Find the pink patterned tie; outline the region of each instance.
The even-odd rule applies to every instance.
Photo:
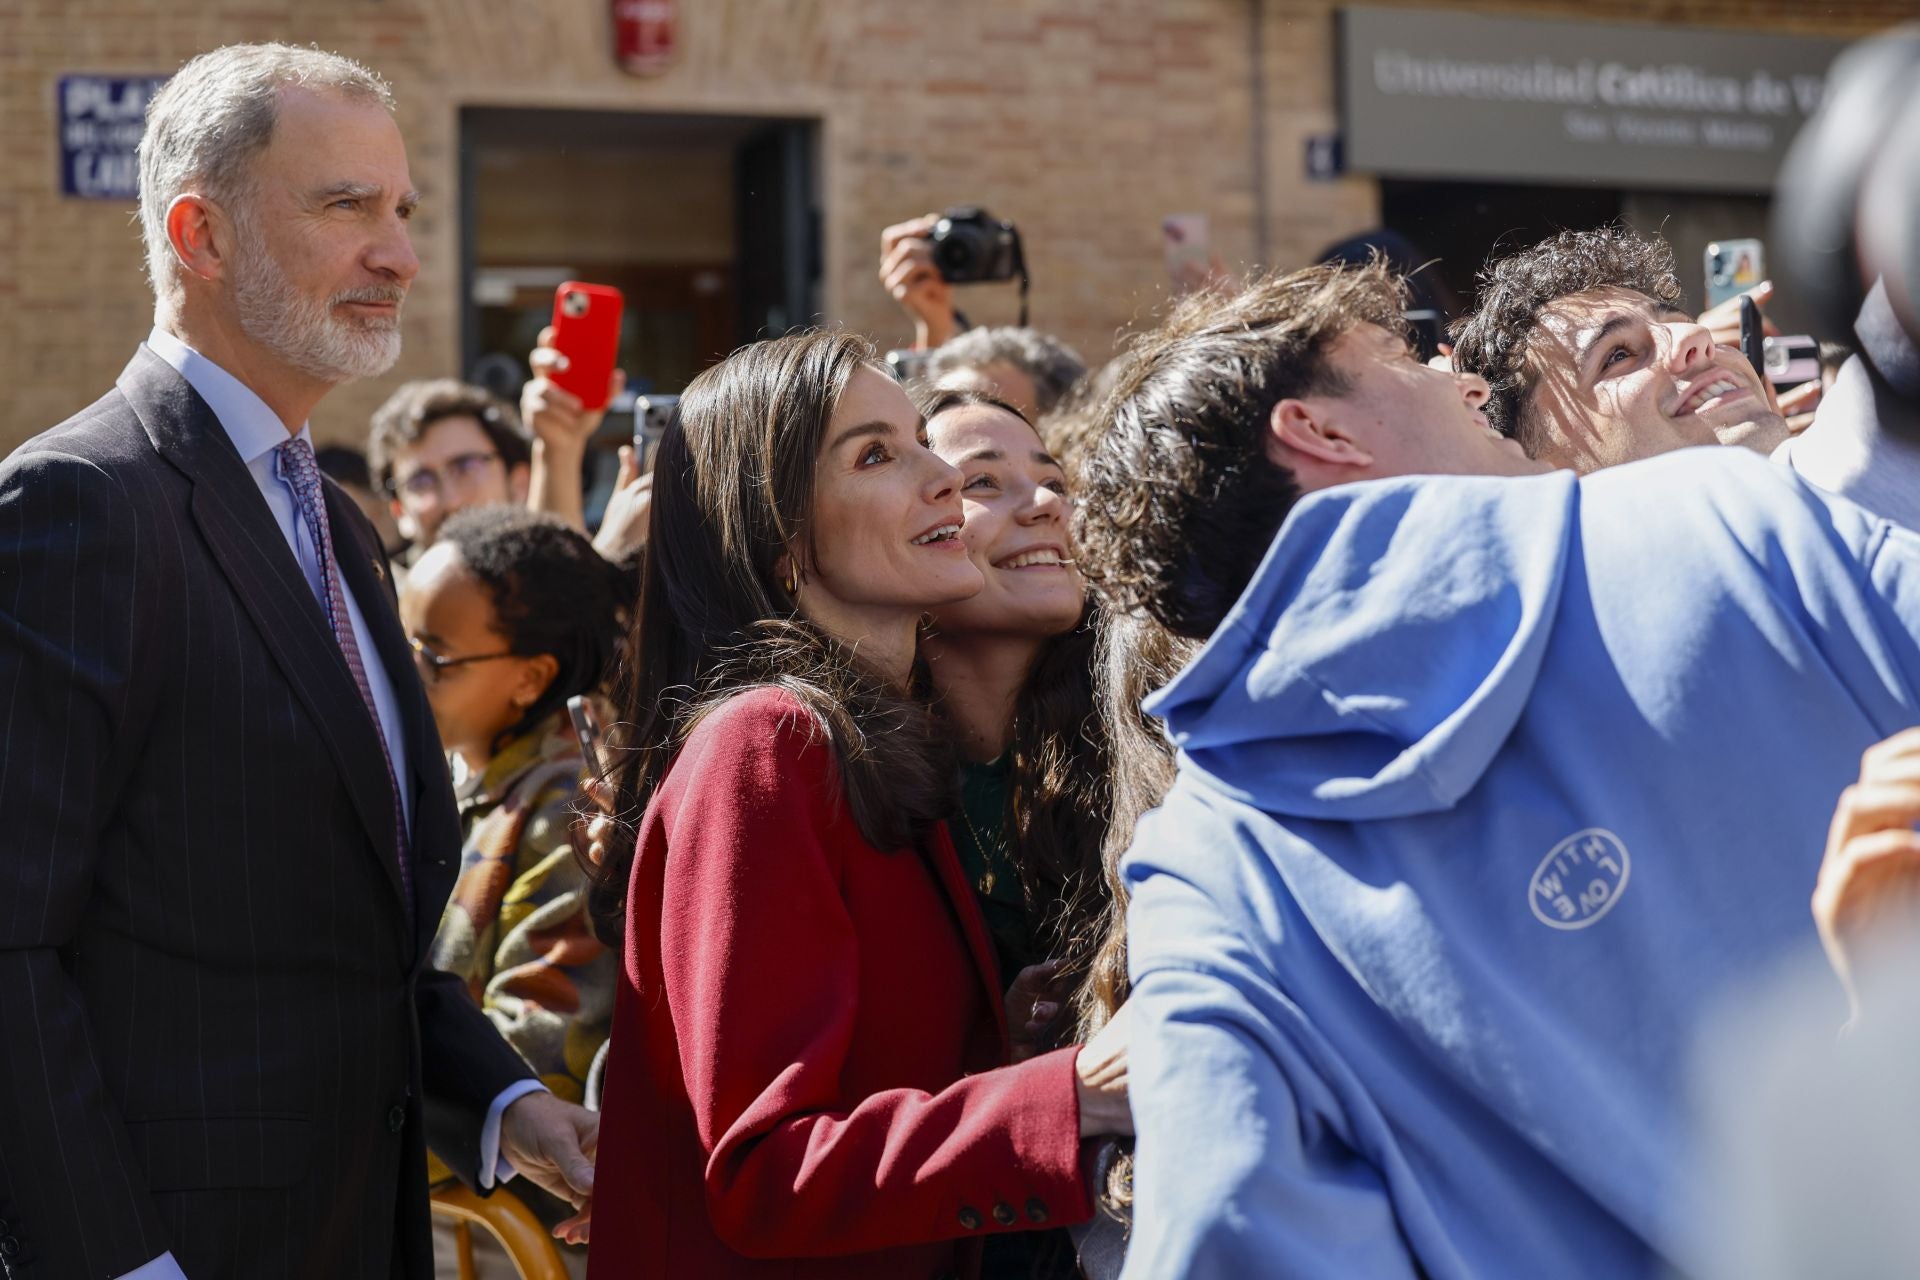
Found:
[[[383,759],[390,785],[399,857],[399,871],[406,903],[411,911],[412,893],[408,835],[391,757],[352,624],[333,549],[319,470],[312,448],[306,440],[295,437],[275,448],[278,477],[291,488],[317,549],[324,590],[320,594],[330,628],[341,649],[381,743]]]

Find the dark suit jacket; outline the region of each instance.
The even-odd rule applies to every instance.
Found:
[[[0,1274],[46,1280],[113,1277],[172,1249],[190,1280],[372,1277],[423,1280],[431,1274],[423,1134],[433,1112],[438,1151],[471,1178],[484,1111],[503,1087],[530,1074],[452,978],[425,968],[424,957],[458,865],[459,829],[441,748],[396,615],[374,531],[342,493],[327,485],[328,511],[342,574],[365,614],[402,709],[413,792],[414,910],[403,909],[390,792],[376,731],[318,603],[255,484],[212,412],[172,368],[143,346],[106,397],[0,462],[0,1223]]]

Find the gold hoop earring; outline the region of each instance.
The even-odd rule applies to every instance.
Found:
[[[796,561],[790,558],[782,583],[787,594],[791,597],[797,597],[801,576]]]

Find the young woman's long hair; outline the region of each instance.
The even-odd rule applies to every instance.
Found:
[[[589,904],[597,934],[616,946],[624,930],[625,902],[639,820],[685,738],[705,713],[732,695],[755,686],[780,686],[807,708],[836,758],[850,815],[867,841],[883,851],[907,847],[953,808],[953,752],[920,703],[859,663],[847,650],[799,614],[776,566],[793,549],[804,566],[819,562],[811,533],[816,465],[835,406],[857,368],[887,376],[868,343],[853,335],[817,330],[751,344],[704,372],[689,385],[656,453],[648,557],[619,702],[623,721],[612,731],[618,815],[625,829],[595,874]]]
[[[1129,995],[1125,922],[1127,897],[1119,866],[1141,816],[1161,803],[1176,773],[1175,751],[1157,719],[1142,710],[1143,699],[1172,680],[1198,650],[1199,644],[1175,635],[1143,613],[1119,613],[1109,610],[1100,612],[1095,662],[1096,699],[1103,736],[1107,742],[1111,807],[1101,857],[1105,915],[1098,923],[1093,955],[1073,1001],[1080,1040],[1088,1039],[1104,1026]]]
[[[1138,819],[1162,802],[1176,775],[1176,753],[1157,720],[1142,709],[1143,700],[1171,680],[1199,650],[1199,643],[1175,635],[1143,613],[1101,612],[1095,662],[1096,704],[1109,751],[1111,810],[1102,853],[1105,916],[1095,923],[1092,956],[1071,1001],[1080,1041],[1090,1039],[1111,1019],[1130,994],[1126,928],[1127,895],[1119,864],[1131,843]],[[1124,1141],[1098,1192],[1105,1210],[1124,1220],[1131,1217],[1134,1158],[1131,1139]]]
[[[1076,629],[1050,639],[1027,677],[1016,702],[1011,748],[1007,828],[1021,877],[1028,918],[1039,954],[1062,961],[1060,980],[1078,985],[1088,976],[1101,945],[1112,902],[1102,863],[1111,806],[1108,740],[1095,703],[1094,662],[1098,632],[1097,609],[1090,602]],[[1072,1042],[1072,1019],[1062,1018],[1060,1043]]]

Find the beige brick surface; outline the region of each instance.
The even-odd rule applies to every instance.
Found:
[[[1028,242],[1035,322],[1061,333],[1095,361],[1109,355],[1116,333],[1165,302],[1158,221],[1173,211],[1209,214],[1214,245],[1227,262],[1289,265],[1377,218],[1377,188],[1364,177],[1313,185],[1300,177],[1304,138],[1334,128],[1332,0],[682,0],[679,63],[646,81],[622,74],[611,57],[607,0],[9,0],[0,6],[0,380],[7,388],[0,451],[69,414],[104,391],[150,322],[131,208],[59,197],[53,87],[61,73],[163,73],[198,51],[241,39],[307,41],[365,59],[395,82],[415,180],[427,200],[416,234],[424,268],[406,312],[406,354],[391,376],[335,392],[314,419],[323,439],[357,438],[373,408],[400,379],[458,371],[458,109],[478,105],[814,116],[822,122],[825,302],[829,316],[893,345],[908,329],[873,277],[879,229],[891,220],[955,202],[976,201],[1020,222]],[[1915,0],[1515,0],[1482,0],[1461,9],[1860,35],[1916,14]],[[1012,290],[971,291],[964,303],[978,321],[1011,321]],[[1252,128],[1254,7],[1259,6],[1265,129]],[[1255,191],[1254,140],[1263,136],[1265,192]]]

